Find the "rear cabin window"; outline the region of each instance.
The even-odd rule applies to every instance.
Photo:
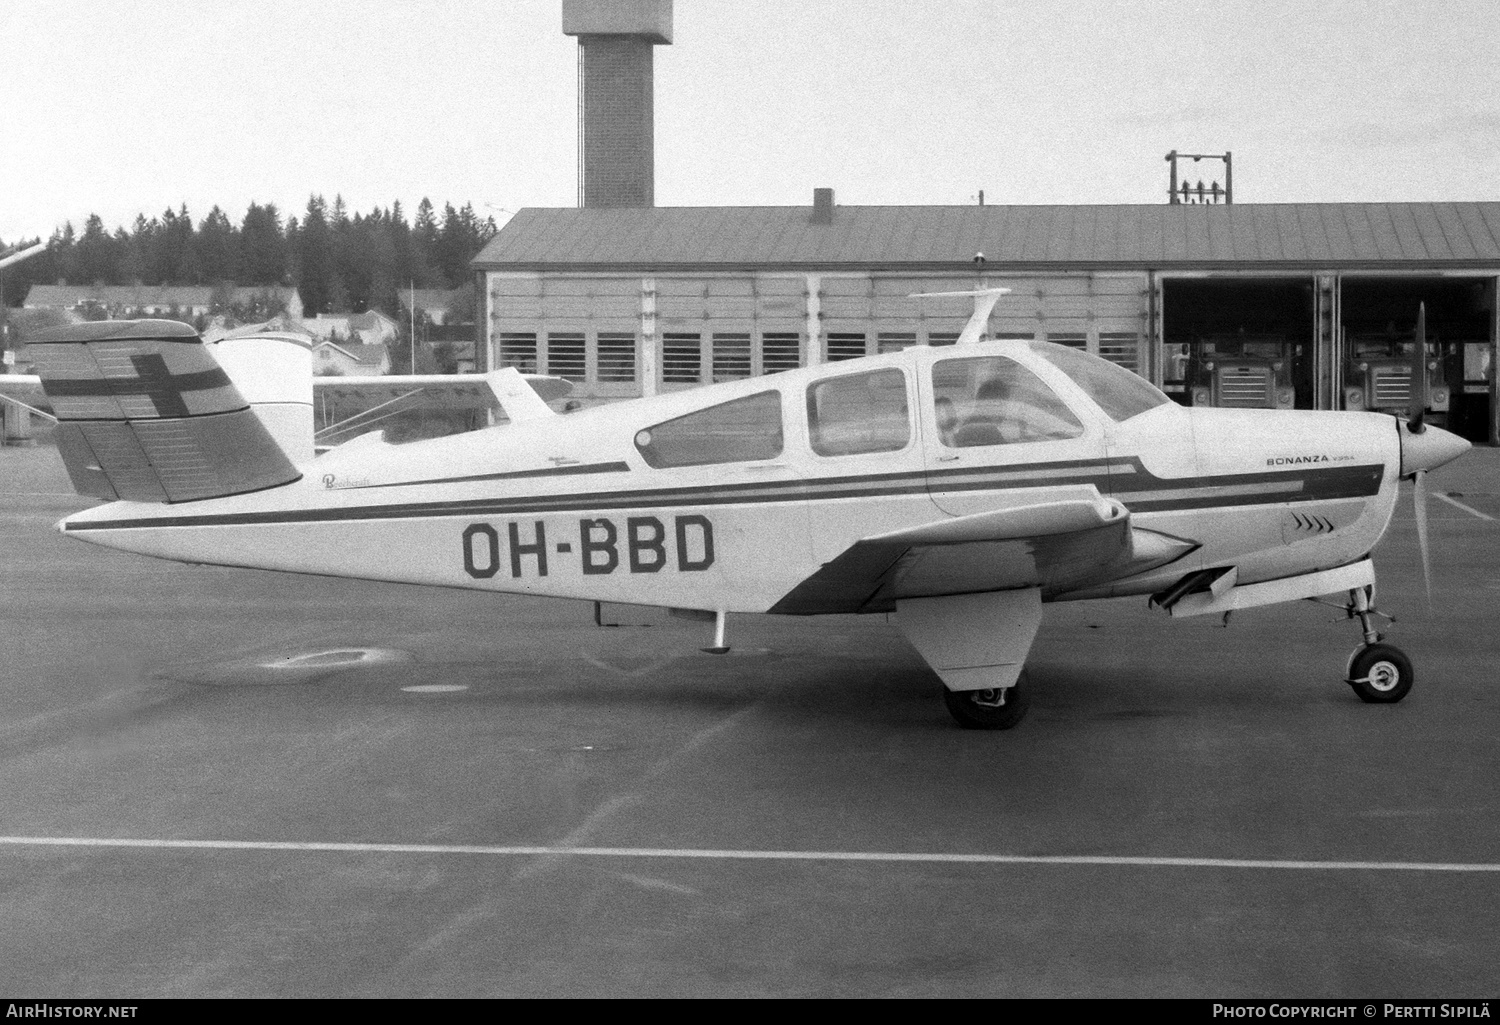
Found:
[[[776,458],[784,449],[780,392],[770,390],[697,411],[639,431],[635,438],[636,448],[652,468],[668,468],[754,461]]]
[[[1080,421],[1033,372],[1005,356],[942,360],[934,364],[932,374],[935,418],[941,443],[948,448],[959,448],[1070,439],[1085,433]]]
[[[811,446],[818,455],[835,456],[902,450],[910,443],[911,429],[905,374],[900,370],[888,369],[826,380],[810,386],[806,394]]]

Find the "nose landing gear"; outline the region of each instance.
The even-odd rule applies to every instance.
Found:
[[[1369,589],[1357,588],[1350,591],[1350,603],[1346,610],[1350,619],[1359,618],[1363,630],[1364,643],[1351,654],[1345,679],[1361,700],[1367,703],[1389,704],[1399,702],[1410,692],[1414,682],[1414,672],[1409,658],[1395,646],[1383,643],[1383,637],[1372,627],[1371,616],[1382,615],[1371,606]]]

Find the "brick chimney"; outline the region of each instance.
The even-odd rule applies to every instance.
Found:
[[[830,188],[815,188],[813,196],[813,209],[810,223],[816,224],[831,225],[833,221],[835,203],[834,198],[834,190]]]

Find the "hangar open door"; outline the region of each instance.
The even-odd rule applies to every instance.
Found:
[[[1341,388],[1343,408],[1404,413],[1409,403],[1412,384],[1411,365],[1418,309],[1425,304],[1428,419],[1473,441],[1488,442],[1490,431],[1496,296],[1494,277],[1348,276],[1341,281]]]
[[[1316,409],[1315,379],[1318,372],[1314,341],[1317,334],[1319,297],[1313,278],[1222,277],[1165,277],[1162,281],[1163,390],[1183,405],[1249,408]]]

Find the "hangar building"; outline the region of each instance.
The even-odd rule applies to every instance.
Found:
[[[990,319],[991,337],[1044,339],[1085,348],[1145,376],[1184,404],[1294,408],[1405,408],[1411,385],[1410,355],[1419,307],[1425,304],[1432,416],[1474,440],[1495,440],[1496,277],[1500,277],[1500,203],[887,207],[835,206],[831,191],[819,189],[810,207],[529,209],[519,212],[476,258],[489,367],[510,365],[569,378],[585,402],[635,396],[925,344],[951,344],[972,311],[971,298],[911,298],[912,293],[1009,286]]]
[[[562,0],[563,32],[579,39],[579,209],[526,209],[509,221],[473,262],[482,302],[476,358],[481,368],[510,366],[569,378],[583,402],[607,401],[956,339],[973,308],[969,297],[913,298],[912,294],[1008,286],[989,323],[991,337],[1045,339],[1086,349],[1143,375],[1184,404],[1276,408],[1405,410],[1413,385],[1412,354],[1419,309],[1425,309],[1431,418],[1475,440],[1499,442],[1500,406],[1495,393],[1497,281],[1500,277],[1500,203],[1036,206],[838,206],[831,189],[817,189],[806,207],[654,208],[654,49],[673,44],[671,0]]]

